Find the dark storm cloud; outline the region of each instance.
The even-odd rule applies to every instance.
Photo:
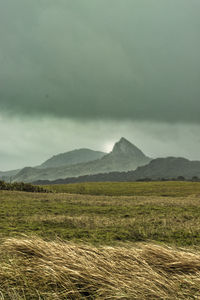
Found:
[[[200,2],[196,0],[89,0],[33,0],[0,0],[0,109],[9,113],[35,116],[44,115],[82,119],[100,119],[133,120],[199,122],[200,102],[200,38]]]

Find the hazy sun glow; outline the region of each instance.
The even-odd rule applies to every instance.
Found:
[[[113,148],[114,144],[114,142],[108,142],[104,144],[104,151],[107,153],[111,152]]]

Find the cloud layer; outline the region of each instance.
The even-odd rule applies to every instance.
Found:
[[[193,159],[199,159],[200,101],[200,38],[200,0],[55,0],[0,0],[0,7],[0,170],[19,168],[29,165],[37,165],[54,154],[82,147],[87,147],[107,151],[119,137],[124,136],[141,148],[148,156],[183,156]]]
[[[54,116],[58,118],[66,118],[84,120],[125,120],[199,123],[200,101],[200,87],[199,83],[200,73],[200,41],[199,37],[200,19],[199,15],[200,5],[199,0],[169,0],[165,1],[155,0],[83,0],[40,0],[29,1],[23,0],[1,0],[0,5],[0,109],[7,113],[26,116]]]

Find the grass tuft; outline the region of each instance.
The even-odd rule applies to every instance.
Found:
[[[149,244],[138,244],[137,246],[117,247],[103,247],[99,248],[89,245],[79,245],[60,241],[48,242],[38,238],[26,238],[20,239],[12,238],[4,241],[0,248],[1,259],[0,266],[0,299],[111,299],[199,299],[200,295],[200,252],[194,252]]]

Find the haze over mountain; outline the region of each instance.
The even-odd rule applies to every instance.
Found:
[[[0,180],[10,181],[12,177],[16,175],[20,170],[21,169],[17,169],[17,170],[4,171],[0,171]]]
[[[62,154],[55,155],[40,165],[38,168],[51,168],[67,166],[75,164],[87,162],[98,159],[102,158],[106,153],[98,151],[96,151],[88,149],[78,149],[64,153],[60,153]]]
[[[200,178],[200,161],[191,161],[187,159],[179,157],[168,157],[166,158],[158,158],[153,160],[147,165],[143,167],[139,167],[134,173],[134,178],[137,179],[144,178],[157,179],[168,178],[166,179],[172,178],[176,178],[180,176],[182,176],[187,179],[191,179],[196,176]]]
[[[70,159],[67,160],[67,165],[57,167],[45,168],[38,167],[36,168],[27,167],[23,169],[15,176],[14,175],[13,181],[18,181],[31,182],[39,180],[55,180],[61,178],[73,177],[73,176],[77,177],[83,175],[105,173],[116,171],[124,171],[135,170],[139,166],[147,164],[151,159],[144,154],[141,150],[124,138],[121,138],[114,146],[112,151],[99,159],[83,163],[74,164],[74,156],[70,164]],[[43,167],[46,165],[53,165],[56,161],[60,163],[60,156],[56,156],[56,158],[53,158],[42,164]],[[73,153],[66,153],[64,157],[68,157]],[[98,153],[98,155],[102,155],[102,153]],[[79,153],[79,151],[74,153],[75,154]]]
[[[78,149],[63,153],[62,153],[55,155],[40,165],[35,167],[36,168],[42,169],[49,168],[53,168],[67,166],[75,164],[87,162],[95,160],[103,157],[107,153],[99,151],[95,151],[90,149],[81,148],[83,149]],[[18,169],[17,170],[1,171],[0,172],[0,179],[7,180],[5,181],[10,181],[12,178],[14,176],[22,170]],[[25,169],[30,171],[31,170],[35,168],[28,168],[26,167]]]
[[[152,180],[175,179],[181,176],[186,179],[190,180],[194,177],[200,178],[200,161],[191,161],[184,158],[169,157],[165,158],[158,158],[153,160],[148,164],[144,166],[139,167],[134,171],[122,172],[100,173],[102,174],[89,175],[77,177],[55,180],[57,181],[38,181],[34,183],[41,184],[62,184],[67,183],[90,182],[101,182],[105,181],[116,182],[130,181],[145,180]]]

